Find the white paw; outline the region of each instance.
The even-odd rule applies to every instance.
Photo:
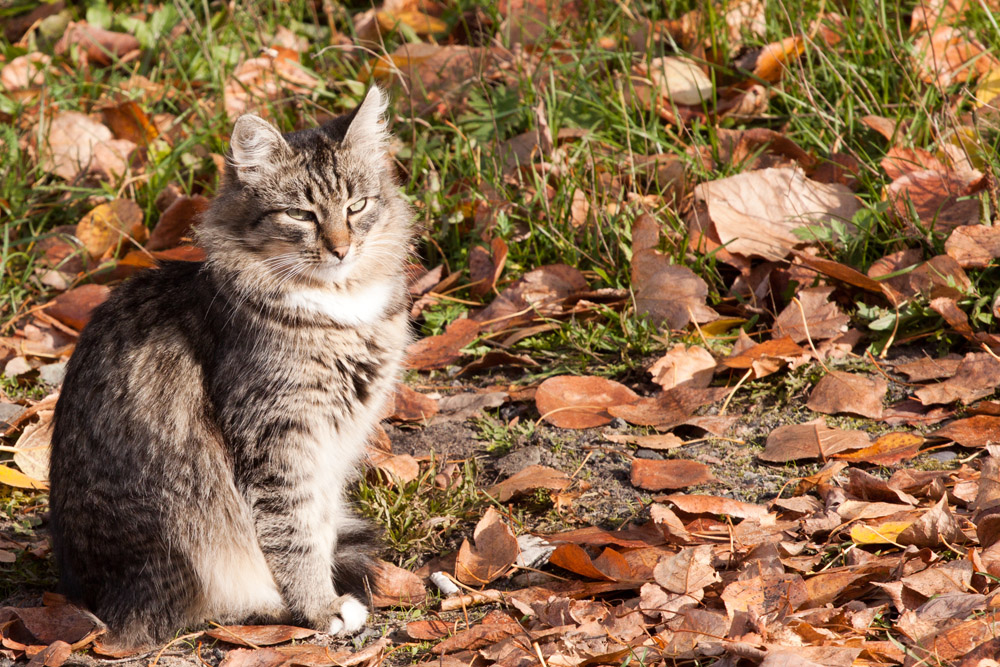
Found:
[[[332,635],[346,635],[355,634],[363,628],[367,620],[369,613],[367,607],[351,595],[344,595],[338,601],[338,614],[331,622],[328,633]]]

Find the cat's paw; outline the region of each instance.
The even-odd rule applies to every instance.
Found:
[[[364,626],[367,620],[369,612],[366,606],[351,595],[342,595],[334,604],[334,616],[330,623],[328,633],[336,636],[351,635],[360,631]]]

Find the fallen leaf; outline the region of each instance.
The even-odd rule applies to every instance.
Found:
[[[775,338],[787,337],[800,344],[810,338],[815,342],[836,337],[847,331],[850,318],[839,309],[837,305],[829,301],[830,294],[835,290],[831,287],[820,287],[801,290],[796,297],[801,305],[793,302],[786,307],[775,320],[773,331]]]
[[[462,318],[454,321],[447,326],[443,334],[427,337],[410,344],[407,349],[407,366],[412,369],[419,370],[429,370],[443,368],[453,364],[461,358],[461,349],[473,342],[480,334],[480,324],[468,318]]]
[[[973,225],[979,223],[981,205],[977,197],[962,199],[971,180],[968,176],[947,172],[925,170],[906,174],[892,181],[886,188],[886,197],[890,201],[897,216],[902,219],[914,222],[910,210],[911,205],[922,228],[947,232],[963,225]],[[919,227],[915,227],[912,232],[921,234]]]
[[[814,411],[829,414],[849,413],[876,419],[881,419],[883,412],[882,402],[888,391],[888,383],[880,377],[870,377],[839,371],[830,371],[819,381],[810,394],[807,406]]]
[[[451,624],[438,620],[424,620],[412,621],[407,624],[405,629],[406,633],[411,639],[424,641],[429,640],[437,640],[452,634],[456,628]]]
[[[654,580],[667,591],[675,594],[684,595],[700,592],[705,588],[721,580],[713,563],[712,550],[710,544],[682,549],[676,554],[665,556],[659,560],[654,570]]]
[[[898,536],[911,525],[913,521],[888,521],[882,523],[866,525],[858,524],[852,527],[850,532],[851,540],[856,544],[864,545],[877,544],[898,544]]]
[[[676,448],[685,445],[684,441],[675,435],[669,433],[648,435],[643,436],[626,434],[604,433],[603,437],[608,440],[615,443],[635,445],[642,448],[664,451]]]
[[[379,460],[375,465],[381,470],[387,473],[400,483],[404,484],[412,481],[418,478],[420,474],[420,467],[418,462],[410,454],[400,454]]]
[[[659,94],[667,104],[698,105],[711,100],[713,84],[698,65],[691,60],[672,56],[650,59],[646,72],[657,88]]]
[[[945,251],[947,255],[955,259],[962,268],[985,268],[991,265],[992,261],[1000,257],[1000,228],[983,225],[963,225],[955,228],[945,243]]]
[[[609,547],[604,549],[597,558],[592,559],[583,548],[576,544],[562,544],[550,555],[549,562],[562,568],[588,578],[606,581],[626,581],[632,579],[632,572],[626,560],[620,553]]]
[[[694,190],[696,199],[707,204],[709,215],[721,241],[729,252],[779,261],[785,258],[793,247],[805,241],[793,232],[805,226],[829,226],[834,222],[849,223],[861,205],[847,187],[837,184],[822,184],[808,180],[798,168],[770,168],[741,174],[700,184]]]
[[[954,421],[928,435],[935,437],[949,439],[963,446],[973,448],[985,447],[990,444],[1000,443],[1000,416],[986,415],[976,415],[971,417]]]
[[[764,452],[758,455],[761,460],[779,463],[813,458],[823,460],[842,452],[864,448],[871,443],[865,432],[855,430],[849,431],[826,426],[821,418],[802,424],[783,425],[771,432],[767,439]]]
[[[43,142],[38,148],[40,168],[71,182],[79,176],[94,173],[110,178],[118,178],[127,171],[130,157],[136,146],[127,140],[114,139],[110,130],[105,126],[93,120],[86,115],[75,111],[66,111],[55,114],[49,122]]]
[[[941,546],[949,548],[953,545],[960,545],[965,543],[967,539],[947,504],[947,498],[945,495],[936,505],[916,520],[899,535],[897,539],[898,544],[935,548]]]
[[[99,65],[106,66],[120,59],[128,60],[138,55],[140,44],[138,39],[128,34],[106,30],[81,20],[80,22],[70,22],[62,36],[53,48],[56,55],[63,55],[69,52],[72,47],[78,47],[83,63],[93,62]]]
[[[307,638],[316,634],[316,630],[306,628],[283,625],[232,625],[215,627],[205,632],[206,636],[235,645],[253,647],[274,645],[294,640]]]
[[[254,649],[240,649],[230,650],[219,664],[219,667],[279,667],[287,661],[286,655],[272,648]],[[123,657],[113,652],[107,653],[102,649],[94,649],[97,653],[111,657]]]
[[[945,88],[957,83],[966,83],[971,77],[984,75],[997,66],[997,60],[983,45],[967,36],[959,29],[949,26],[940,26],[932,31],[924,31],[914,42],[914,56],[917,66],[917,73],[923,81]]]
[[[197,225],[204,213],[208,210],[209,200],[203,196],[197,195],[192,197],[181,196],[174,200],[167,209],[163,211],[145,246],[147,250],[154,251],[172,248],[180,244],[183,239],[191,234],[193,227]]]
[[[706,495],[673,494],[654,498],[655,502],[666,503],[671,503],[682,513],[699,516],[727,515],[742,519],[753,518],[759,519],[768,515],[767,508],[761,505],[747,503],[729,498]]]
[[[755,77],[768,82],[773,83],[779,82],[784,72],[788,70],[788,64],[802,54],[805,49],[805,39],[801,36],[793,36],[767,45],[762,48],[756,59],[753,71]]]
[[[649,372],[653,377],[653,381],[665,390],[678,386],[687,386],[699,388],[707,387],[711,383],[717,363],[711,353],[703,347],[678,344],[672,348],[649,368]]]
[[[677,489],[716,481],[709,466],[699,462],[681,459],[654,460],[634,458],[631,465],[631,482],[634,486],[648,490],[655,491],[666,489]]]
[[[40,482],[48,482],[50,450],[53,425],[54,410],[50,409],[38,410],[38,420],[26,426],[17,441],[13,458],[16,465],[29,477]]]
[[[463,541],[456,561],[455,575],[458,580],[468,585],[481,586],[490,582],[503,575],[514,562],[519,552],[517,540],[510,529],[503,521],[499,513],[491,507],[486,512],[475,528],[473,539],[474,546],[467,539]]]
[[[639,399],[638,395],[625,386],[611,380],[595,376],[556,376],[546,380],[539,386],[535,395],[536,407],[543,420],[557,427],[578,429],[595,427],[610,423],[614,419],[608,412],[609,407],[629,404]]]
[[[910,382],[916,382],[954,377],[963,358],[957,355],[949,355],[942,358],[935,359],[928,357],[923,357],[913,362],[899,363],[893,367],[895,371],[905,374]]]
[[[43,607],[0,607],[0,625],[4,626],[4,637],[18,636],[29,641],[35,645],[49,645],[58,641],[66,642],[74,650],[79,650],[90,644],[97,636],[105,632],[106,628],[94,615],[81,608],[66,602],[64,597],[46,593],[43,597]]]
[[[610,415],[621,418],[632,424],[650,426],[665,430],[683,423],[699,408],[722,399],[730,391],[724,387],[693,389],[685,387],[676,387],[651,398],[640,398],[630,403],[623,403],[607,408]]]
[[[0,69],[0,84],[10,92],[41,86],[45,80],[45,73],[51,62],[51,58],[46,54],[39,52],[32,52],[12,59]]]
[[[572,484],[572,479],[564,473],[544,465],[531,465],[503,481],[489,488],[486,492],[501,502],[506,502],[523,495],[539,489],[544,489],[550,491],[561,491]]]
[[[261,105],[278,99],[289,92],[302,94],[314,90],[320,82],[315,76],[300,65],[298,52],[282,47],[271,47],[263,50],[262,56],[248,59],[239,64],[226,82],[223,93],[225,110],[230,120],[234,120],[240,115],[248,111],[255,105]]]
[[[508,252],[507,244],[500,238],[494,238],[490,244],[490,251],[488,252],[479,246],[475,246],[469,254],[469,266],[471,286],[470,293],[476,296],[484,296],[492,291],[504,268]]]
[[[509,395],[504,391],[465,392],[443,397],[437,401],[440,415],[439,419],[446,418],[452,420],[462,420],[477,417],[485,409],[498,407],[506,401]]]
[[[374,581],[373,602],[376,607],[412,606],[421,604],[425,601],[427,591],[421,579],[413,573],[388,562],[379,560],[375,568]]]
[[[915,434],[898,432],[882,435],[870,446],[846,453],[835,454],[835,458],[851,462],[863,462],[878,465],[890,466],[917,456],[924,441],[923,437]]]
[[[792,612],[809,597],[802,576],[782,573],[771,575],[765,575],[734,581],[726,586],[721,595],[727,612],[731,616],[737,612],[748,612],[758,617],[777,612]]]
[[[992,393],[995,387],[1000,384],[1000,362],[989,353],[969,353],[963,359],[953,377],[945,381],[924,387],[914,392],[917,399],[924,405],[940,404],[960,401],[967,405]]]
[[[376,12],[376,19],[380,27],[386,32],[390,32],[396,28],[398,24],[404,24],[417,35],[430,35],[436,33],[445,33],[448,29],[448,24],[435,17],[418,10],[405,10],[397,12],[383,11]]]
[[[49,487],[46,482],[32,478],[17,470],[8,466],[0,465],[0,484],[16,488],[35,489],[45,490]]]
[[[105,301],[110,293],[109,287],[103,285],[89,284],[74,288],[56,297],[53,301],[46,305],[46,313],[66,325],[81,332],[89,321],[94,309]]]
[[[430,651],[435,654],[440,655],[463,650],[476,650],[491,646],[509,637],[524,633],[524,629],[513,619],[501,612],[494,611],[487,615],[480,623],[459,632],[434,646]]]
[[[723,366],[738,370],[753,370],[755,378],[760,378],[777,371],[792,359],[806,355],[806,350],[794,342],[791,338],[786,336],[782,338],[769,340],[759,344],[754,345],[748,349],[733,354],[719,362]]]
[[[487,307],[473,315],[472,319],[480,323],[484,330],[494,332],[528,323],[540,316],[554,316],[561,312],[563,303],[569,296],[587,289],[587,281],[580,271],[567,265],[555,264],[540,267],[527,273],[502,291],[500,295]]]
[[[434,399],[411,389],[403,383],[397,383],[394,396],[393,412],[389,415],[389,419],[397,421],[413,421],[424,422],[438,413],[438,402]]]
[[[141,208],[134,201],[126,199],[117,199],[99,205],[87,213],[76,226],[75,236],[80,240],[90,256],[95,259],[100,258],[113,249],[128,243],[130,239],[140,243],[146,240],[148,232],[143,224],[143,216]]]
[[[649,316],[658,324],[664,323],[672,329],[683,329],[692,320],[698,323],[708,322],[718,318],[718,314],[706,305],[708,290],[706,282],[687,267],[672,264],[669,258],[655,250],[644,250],[633,255],[631,272],[637,312]]]

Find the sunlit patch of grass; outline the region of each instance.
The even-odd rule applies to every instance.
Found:
[[[477,471],[475,461],[471,459],[460,463],[447,488],[441,488],[435,484],[435,476],[446,467],[434,459],[423,468],[422,474],[415,480],[402,484],[387,474],[376,469],[370,472],[370,477],[361,480],[353,497],[362,514],[378,523],[384,529],[384,543],[394,561],[403,568],[411,567],[424,556],[441,552],[450,536],[466,527],[466,523],[477,519],[484,501],[476,485]]]

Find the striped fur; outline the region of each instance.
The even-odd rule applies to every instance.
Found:
[[[198,233],[209,257],[205,263],[175,263],[139,275],[117,289],[93,316],[72,357],[56,413],[51,462],[51,511],[54,545],[64,591],[89,606],[111,629],[110,642],[129,649],[166,641],[184,626],[205,621],[277,620],[302,624],[335,634],[356,632],[365,622],[373,529],[354,515],[343,495],[396,381],[408,336],[407,301],[403,269],[412,233],[411,216],[385,161],[384,95],[375,88],[357,110],[320,128],[282,135],[260,118],[241,118],[234,129],[232,151],[223,186]],[[354,215],[347,208],[365,198],[364,208]],[[342,260],[332,250],[348,244]]]

